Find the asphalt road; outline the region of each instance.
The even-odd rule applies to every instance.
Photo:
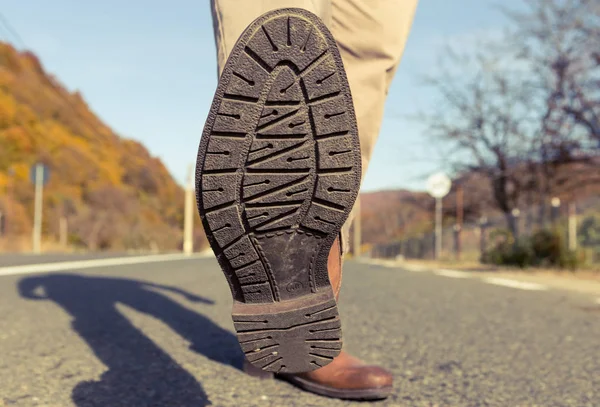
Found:
[[[227,286],[214,259],[197,259],[58,272],[0,277],[0,406],[109,407],[176,406],[331,406],[366,405],[318,397],[301,391],[284,382],[249,378],[239,370],[242,356],[234,336],[230,315],[231,300]],[[530,291],[488,284],[478,279],[464,279],[347,262],[340,306],[346,351],[392,370],[396,377],[394,396],[376,406],[600,406],[600,307],[586,295],[556,291]]]

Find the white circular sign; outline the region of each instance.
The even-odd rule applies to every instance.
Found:
[[[442,172],[438,172],[430,176],[427,181],[427,190],[430,195],[435,198],[442,198],[448,194],[451,188],[451,180],[446,174]]]

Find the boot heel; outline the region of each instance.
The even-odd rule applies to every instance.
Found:
[[[342,348],[340,319],[332,290],[328,288],[325,292],[310,296],[300,297],[294,300],[269,304],[234,303],[233,319],[239,341],[249,363],[258,369],[275,373],[298,373],[314,370],[329,363],[338,355]]]

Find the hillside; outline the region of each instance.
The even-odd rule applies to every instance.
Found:
[[[431,227],[431,213],[433,206],[432,200],[426,193],[403,190],[388,190],[361,194],[361,206],[363,241],[369,244],[385,243],[402,238],[408,235],[425,231]]]
[[[433,220],[435,200],[426,193],[403,190],[388,190],[361,194],[361,205],[363,240],[364,244],[383,244],[421,235],[432,231],[434,226]],[[454,179],[451,191],[443,200],[443,217],[444,227],[452,227],[456,219],[457,209],[457,185],[462,186],[463,219],[465,224],[475,225],[482,216],[501,224],[505,216],[496,206],[489,180],[472,171]],[[600,212],[600,181],[598,169],[598,158],[592,158],[591,163],[585,164],[575,163],[559,168],[556,178],[558,183],[554,196],[558,197],[563,204],[561,208],[561,216],[566,216],[567,203],[574,202],[580,215]],[[526,188],[520,195],[519,208],[523,214],[528,214],[532,223],[539,224],[542,209]],[[523,183],[528,179],[528,173],[523,169],[520,179]],[[545,217],[550,215],[550,202],[546,202]]]
[[[57,240],[60,216],[67,218],[69,243],[76,248],[113,250],[157,248],[161,250],[175,249],[181,245],[181,230],[183,211],[183,190],[174,181],[160,160],[150,155],[146,148],[137,142],[120,137],[96,117],[85,102],[81,94],[68,92],[56,78],[46,73],[37,57],[27,52],[18,52],[10,45],[0,43],[0,210],[5,216],[5,240],[10,242],[21,236],[31,236],[34,190],[29,178],[29,167],[39,160],[50,168],[51,177],[44,196],[44,239],[48,241]]]

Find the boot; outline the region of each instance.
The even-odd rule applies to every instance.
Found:
[[[336,298],[341,280],[341,262],[339,232],[349,216],[359,191],[362,159],[354,106],[342,60],[333,35],[317,16],[303,9],[290,8],[270,11],[259,17],[246,28],[234,46],[223,69],[198,149],[196,178],[197,204],[207,238],[230,286],[233,299],[232,317],[241,347],[254,367],[278,376],[319,394],[348,398],[384,398],[392,387],[388,372],[369,366],[341,352],[341,327]]]
[[[328,261],[330,249],[349,215],[358,194],[362,172],[360,143],[350,88],[335,39],[320,19],[306,10],[292,8],[269,11],[252,22],[241,35],[229,56],[220,78],[199,146],[196,173],[197,204],[204,230],[230,288],[233,299],[232,318],[239,342],[249,361],[256,367],[269,372],[294,374],[312,371],[331,363],[341,350],[341,322],[337,310],[334,289],[329,280]]]
[[[321,395],[336,398],[358,400],[374,400],[387,398],[392,390],[392,376],[390,372],[378,366],[369,365],[343,351],[329,364],[311,372],[296,374],[280,374],[275,376],[291,383],[307,391]],[[341,286],[342,266],[339,237],[332,247],[328,259],[328,268],[331,285],[334,290],[337,301]],[[273,374],[256,368],[245,360],[244,369],[250,375],[264,379],[273,378]]]

